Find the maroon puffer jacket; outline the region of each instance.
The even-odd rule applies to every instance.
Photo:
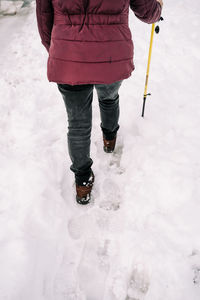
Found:
[[[47,65],[47,77],[50,82],[65,83],[73,85],[77,84],[98,83],[112,83],[129,77],[134,69],[133,58],[133,45],[131,32],[128,25],[129,5],[139,19],[147,23],[152,23],[156,21],[160,18],[161,10],[160,4],[155,0],[36,0],[36,11],[38,27],[42,42],[49,53]]]

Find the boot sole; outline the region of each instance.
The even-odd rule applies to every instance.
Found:
[[[85,205],[89,203],[91,199],[90,197],[88,200],[81,200],[84,199],[76,196],[76,200],[78,204]]]

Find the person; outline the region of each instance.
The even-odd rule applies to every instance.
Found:
[[[119,126],[119,89],[124,79],[130,77],[134,69],[133,56],[134,49],[131,32],[128,24],[129,6],[139,20],[149,24],[156,22],[160,19],[163,4],[162,0],[66,0],[36,0],[36,15],[38,28],[42,43],[48,52],[47,75],[49,82],[55,82],[64,101],[68,117],[68,148],[72,164],[69,168],[74,172],[76,187],[76,201],[80,204],[88,204],[91,198],[91,193],[94,182],[94,175],[92,168],[93,161],[90,156],[90,142],[92,123],[92,110],[93,88],[95,87],[97,92],[100,110],[103,148],[106,153],[112,153],[115,148],[117,133]]]

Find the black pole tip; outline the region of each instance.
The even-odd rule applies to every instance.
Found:
[[[158,34],[160,30],[159,26],[158,25],[155,27],[155,31],[157,35]]]
[[[146,100],[146,96],[144,96],[143,101],[142,115],[140,116],[144,117],[145,106]]]

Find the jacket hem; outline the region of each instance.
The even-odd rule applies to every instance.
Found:
[[[94,80],[80,81],[74,82],[68,81],[56,80],[48,78],[49,83],[50,82],[53,82],[63,84],[77,85],[86,84],[113,84],[111,83],[115,82],[129,78],[132,74],[133,70],[134,72],[135,67],[133,67],[133,69],[128,73],[123,74],[123,75],[118,78],[115,78],[117,79],[110,81],[108,81],[104,82],[106,81]]]

